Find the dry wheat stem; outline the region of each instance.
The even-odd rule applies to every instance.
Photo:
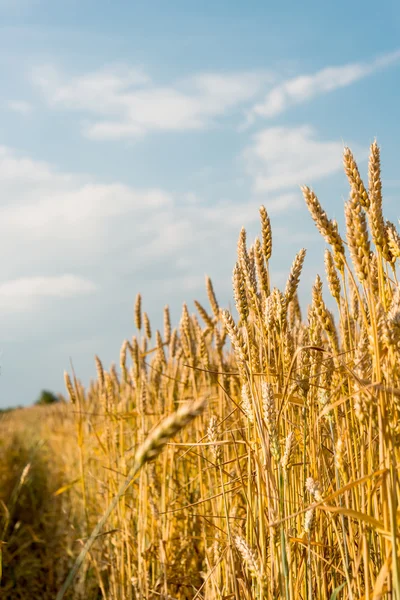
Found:
[[[166,418],[146,439],[136,452],[134,462],[125,480],[114,497],[102,518],[100,519],[76,560],[74,565],[60,590],[56,596],[56,600],[62,600],[67,590],[71,584],[83,563],[88,552],[111,514],[118,504],[120,499],[131,484],[136,475],[146,462],[153,460],[159,455],[168,441],[187,425],[204,410],[208,398],[204,398],[188,404],[181,408],[175,413]]]

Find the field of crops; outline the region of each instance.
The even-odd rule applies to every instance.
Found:
[[[301,248],[294,260],[284,291],[275,288],[268,262],[274,249],[270,221],[265,207],[260,207],[260,236],[251,246],[242,228],[233,273],[234,315],[220,307],[211,279],[206,280],[210,306],[184,304],[178,327],[171,326],[168,307],[164,308],[164,331],[153,331],[140,296],[135,301],[136,336],[123,342],[117,367],[108,368],[96,357],[98,380],[84,390],[77,373],[66,374],[66,400],[54,406],[23,409],[4,415],[1,420],[0,516],[2,565],[1,598],[151,600],[283,599],[287,600],[400,599],[399,545],[400,387],[400,289],[395,272],[400,260],[400,233],[383,215],[379,147],[371,144],[367,185],[362,180],[350,149],[344,150],[344,168],[351,188],[345,207],[346,232],[341,234],[310,187],[302,187],[305,203],[326,245],[324,274],[316,275],[310,307],[302,315],[297,289],[306,252]],[[329,294],[336,304],[335,314],[326,307]]]

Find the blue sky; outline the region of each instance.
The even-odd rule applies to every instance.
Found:
[[[386,217],[396,222],[400,215],[399,190],[400,8],[396,2],[362,3],[189,1],[0,0],[0,237],[2,248],[0,291],[0,406],[32,403],[43,388],[63,392],[63,370],[70,370],[69,357],[85,386],[95,374],[94,353],[99,355],[107,368],[118,359],[121,343],[134,334],[133,303],[138,291],[155,328],[161,326],[163,305],[169,304],[176,324],[184,300],[194,310],[193,299],[206,303],[204,275],[210,275],[222,306],[231,303],[231,276],[240,226],[246,226],[250,242],[258,232],[258,206],[264,203],[270,215],[274,232],[273,285],[283,287],[293,258],[300,247],[308,248],[300,297],[306,307],[315,273],[323,271],[323,245],[305,207],[298,185],[307,184],[314,188],[330,216],[337,218],[344,232],[342,213],[349,189],[341,167],[343,146],[350,145],[365,176],[369,146],[375,137],[381,145]]]

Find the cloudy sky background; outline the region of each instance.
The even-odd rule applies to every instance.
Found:
[[[266,2],[159,0],[107,2],[100,0],[0,0],[0,241],[1,245],[0,314],[0,407],[34,402],[42,388],[64,393],[63,374],[71,357],[78,376],[86,385],[95,374],[94,353],[99,355],[107,368],[118,359],[121,343],[134,334],[133,301],[139,290],[154,328],[161,326],[163,305],[169,304],[176,324],[185,299],[193,310],[193,298],[205,303],[204,275],[211,276],[221,305],[229,305],[236,243],[241,226],[245,225],[251,242],[258,232],[258,205],[265,204],[273,225],[273,285],[283,286],[294,255],[302,246],[308,250],[301,287],[301,301],[306,308],[316,271],[323,271],[323,245],[305,207],[298,185],[307,184],[314,188],[329,215],[343,227],[343,204],[349,189],[341,167],[343,146],[350,145],[365,176],[369,145],[376,136],[382,152],[386,217],[396,222],[400,214],[400,126],[398,115],[400,92],[400,8],[397,2],[372,3]]]

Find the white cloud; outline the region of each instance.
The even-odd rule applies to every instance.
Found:
[[[253,226],[258,220],[259,198],[253,198],[244,203],[227,198],[209,203],[189,190],[184,194],[173,195],[161,189],[137,189],[119,182],[105,184],[86,175],[59,172],[50,165],[19,154],[6,147],[0,147],[0,238],[8,256],[2,267],[2,276],[5,281],[14,282],[0,289],[0,297],[4,296],[9,312],[13,307],[10,290],[17,290],[26,299],[29,295],[36,298],[36,302],[28,306],[24,303],[26,310],[36,308],[43,297],[35,293],[38,287],[49,288],[43,279],[31,279],[32,273],[45,277],[59,273],[70,273],[85,280],[89,272],[91,280],[104,282],[110,278],[135,273],[143,286],[148,278],[148,269],[165,283],[179,273],[181,291],[194,285],[193,273],[198,265],[203,273],[205,264],[214,265],[216,251],[220,260],[231,247],[242,225]],[[300,194],[285,191],[262,199],[271,215],[277,214],[299,202]],[[60,282],[52,289],[59,289]],[[20,310],[17,302],[14,309]],[[24,296],[23,290],[30,290]]]
[[[216,117],[220,117],[244,103],[254,99],[263,88],[266,82],[271,82],[271,75],[264,72],[242,72],[230,74],[202,73],[165,86],[154,85],[144,72],[131,69],[125,66],[116,66],[99,70],[93,73],[67,78],[63,76],[53,67],[41,67],[34,69],[32,76],[34,82],[41,90],[50,106],[54,108],[74,110],[87,113],[92,119],[83,125],[84,132],[89,137],[99,139],[113,139],[135,137],[154,131],[176,131],[204,129],[211,124]]]
[[[244,155],[248,172],[253,178],[255,192],[275,192],[318,180],[334,173],[342,168],[343,143],[333,141],[322,141],[317,139],[316,131],[309,124],[295,128],[277,127],[264,129],[253,136],[251,145],[245,150]],[[352,149],[359,161],[363,159],[366,151],[353,144]]]
[[[69,188],[61,186],[54,188],[55,180],[51,190],[43,189],[41,195],[38,189],[33,191],[30,198],[36,198],[36,202],[4,207],[1,211],[4,226],[9,228],[16,226],[33,234],[38,238],[56,232],[61,239],[65,233],[70,240],[74,231],[77,238],[83,234],[89,235],[99,231],[100,226],[109,219],[122,215],[148,213],[149,210],[168,206],[172,200],[167,194],[159,190],[146,190],[140,192],[120,184],[111,184],[107,185],[93,183],[79,184],[77,179]]]
[[[7,147],[3,146],[0,146],[0,181],[3,186],[6,181],[18,182],[21,179],[26,182],[42,182],[42,183],[51,181],[55,175],[49,167],[48,163],[33,160],[25,157],[17,157],[16,153]]]
[[[273,87],[262,102],[256,104],[248,114],[248,123],[253,122],[256,117],[272,118],[292,106],[309,100],[316,96],[347,86],[377,71],[400,61],[400,49],[378,58],[369,63],[350,63],[345,65],[325,68],[311,75],[300,75],[286,80]]]
[[[217,119],[230,114],[236,110],[247,110],[247,122],[244,127],[252,123],[259,117],[273,118],[294,105],[308,101],[315,97],[349,85],[399,61],[400,50],[364,63],[360,62],[324,68],[315,73],[295,76],[276,84],[277,76],[271,72],[261,71],[248,71],[232,73],[201,73],[163,85],[153,82],[142,68],[131,68],[126,65],[113,65],[80,75],[68,76],[51,66],[36,67],[32,73],[32,81],[41,91],[48,104],[52,109],[77,111],[80,115],[82,131],[88,138],[105,140],[110,139],[136,138],[153,131],[180,131],[204,129],[214,124]],[[270,88],[264,100],[260,100],[260,94],[264,94],[267,84]],[[249,103],[256,102],[253,107],[248,109]]]
[[[124,103],[123,93],[129,89],[141,88],[150,82],[149,77],[140,69],[134,69],[121,65],[116,65],[112,67],[106,67],[84,75],[72,77],[67,81],[53,66],[45,66],[34,68],[32,75],[33,82],[42,89],[50,106],[58,106],[91,112],[102,115],[115,111]]]
[[[138,189],[118,183],[104,184],[87,175],[78,175],[71,173],[60,173],[49,164],[23,156],[6,147],[0,147],[0,236],[8,258],[3,264],[2,273],[3,279],[12,280],[24,278],[32,273],[47,276],[49,272],[75,272],[77,276],[82,274],[80,270],[93,268],[98,272],[103,259],[107,269],[112,269],[106,258],[111,251],[115,255],[124,244],[136,250],[135,264],[141,265],[145,259],[140,256],[141,244],[145,255],[153,245],[161,244],[164,257],[179,243],[171,232],[169,238],[164,238],[174,220],[174,199],[166,192],[156,188]]]
[[[0,228],[6,232],[16,228],[27,233],[32,237],[39,238],[55,233],[62,238],[65,234],[70,238],[75,230],[75,237],[80,236],[83,232],[98,231],[98,225],[111,218],[131,213],[138,215],[151,211],[165,209],[171,206],[172,198],[165,192],[157,188],[138,190],[119,183],[103,184],[93,180],[90,176],[60,173],[49,164],[19,155],[11,149],[3,146],[0,150],[0,189],[2,193],[2,200],[0,204]]]
[[[14,112],[16,112],[24,116],[28,115],[32,112],[33,108],[31,104],[25,101],[10,101],[8,104],[8,108]]]
[[[92,293],[97,290],[97,286],[92,282],[76,275],[66,274],[58,276],[26,277],[7,281],[0,283],[0,309],[13,312],[28,309],[39,300],[45,298],[70,298],[81,295]]]
[[[260,201],[258,198],[248,202],[237,204],[233,204],[229,201],[223,200],[216,205],[211,207],[207,211],[207,219],[216,226],[220,223],[224,222],[233,228],[240,228],[245,223],[249,223],[259,219],[258,212]],[[290,193],[278,193],[263,199],[263,203],[270,215],[278,215],[285,211],[287,208],[296,206],[301,198],[300,194]]]

